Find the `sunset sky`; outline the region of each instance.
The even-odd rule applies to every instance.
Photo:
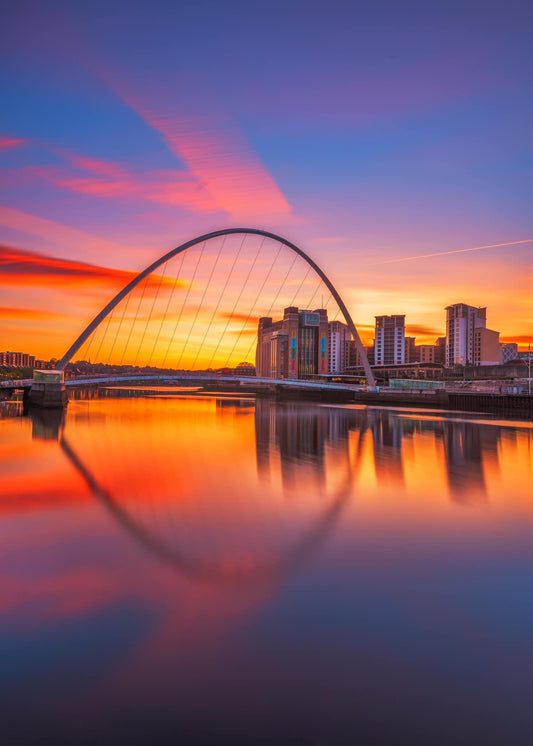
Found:
[[[444,333],[445,305],[460,302],[488,307],[487,326],[501,332],[501,341],[533,342],[532,6],[529,1],[485,2],[294,2],[218,1],[70,3],[52,2],[19,2],[2,11],[0,153],[0,350],[21,350],[42,357],[60,357],[89,320],[136,273],[176,245],[211,230],[242,225],[274,231],[305,249],[334,280],[366,342],[371,340],[375,314],[406,313],[407,332],[428,343]]]

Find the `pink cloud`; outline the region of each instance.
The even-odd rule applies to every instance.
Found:
[[[18,147],[25,144],[26,140],[19,138],[8,137],[4,137],[0,136],[0,149],[5,149]]]
[[[177,206],[196,213],[211,212],[220,209],[207,190],[192,175],[182,170],[162,170],[134,173],[110,161],[88,158],[82,155],[58,151],[66,159],[67,164],[60,166],[49,166],[33,167],[25,172],[31,176],[44,179],[69,192],[105,199],[140,200],[159,204]]]
[[[161,133],[172,151],[187,165],[191,173],[199,183],[203,184],[218,206],[235,218],[265,216],[289,216],[292,208],[270,174],[250,147],[241,132],[229,123],[222,127],[215,122],[171,115],[139,105],[135,108],[148,124]]]
[[[271,175],[251,146],[242,131],[215,105],[211,105],[208,115],[188,114],[183,110],[168,108],[168,97],[159,99],[153,88],[132,92],[124,82],[118,81],[110,73],[102,73],[104,80],[126,104],[151,127],[159,133],[170,149],[186,166],[191,177],[207,192],[217,209],[224,211],[235,219],[286,218],[292,215],[292,207]]]
[[[92,158],[77,154],[68,153],[64,155],[76,169],[87,171],[101,176],[105,176],[116,179],[122,179],[127,177],[127,173],[124,169],[112,162],[100,159]]]

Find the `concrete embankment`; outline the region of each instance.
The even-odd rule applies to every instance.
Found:
[[[390,390],[383,390],[378,393],[368,392],[359,392],[354,395],[355,402],[387,406],[433,407],[448,410],[456,410],[519,417],[526,419],[533,419],[533,395],[524,394],[520,395],[499,394],[476,392],[434,391],[416,392],[402,392]]]
[[[439,390],[433,391],[400,391],[387,389],[377,392],[357,391],[353,392],[303,389],[295,390],[288,387],[278,387],[276,394],[281,400],[304,400],[334,403],[349,402],[378,406],[404,406],[420,408],[433,408],[447,410],[456,410],[516,417],[533,420],[533,395],[524,394],[516,395],[475,392],[459,392]]]

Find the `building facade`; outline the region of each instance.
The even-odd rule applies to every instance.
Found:
[[[327,310],[317,309],[313,311],[301,310],[296,307],[286,307],[282,321],[273,322],[271,317],[264,317],[259,320],[256,354],[256,370],[258,376],[272,378],[305,378],[313,375],[328,373],[328,325]]]
[[[352,339],[352,335],[346,324],[338,321],[333,321],[328,323],[328,373],[342,373],[346,370],[348,362],[349,344]]]
[[[486,328],[486,308],[479,308],[460,303],[446,307],[446,367],[453,367],[457,365],[465,365],[474,364],[475,358],[475,329]]]
[[[408,362],[434,363],[436,363],[435,359],[436,345],[428,345],[422,344],[416,346],[417,353],[416,354],[416,359]]]
[[[4,366],[22,368],[33,368],[35,364],[35,357],[21,352],[12,352],[9,351],[5,352],[0,352],[0,365]]]
[[[393,315],[391,316],[376,316],[375,331],[375,365],[384,365],[401,364],[405,363],[405,315]]]
[[[504,364],[511,361],[516,360],[519,356],[518,351],[518,347],[517,343],[500,343],[500,347],[501,361]]]
[[[363,362],[356,345],[355,339],[347,343],[347,357],[346,366],[347,370],[352,370],[355,368],[359,368],[363,367]],[[363,346],[368,360],[369,365],[373,366],[375,364],[374,353],[374,344]]]
[[[416,337],[405,337],[405,358],[404,362],[408,363],[413,362],[418,362],[418,356],[416,342]]]
[[[446,336],[442,337],[438,337],[435,344],[434,362],[440,364],[444,366],[446,363]]]
[[[499,332],[484,328],[476,328],[474,335],[474,365],[489,365],[500,364],[501,360],[501,356],[499,340]]]

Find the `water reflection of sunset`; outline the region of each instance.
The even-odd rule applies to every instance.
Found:
[[[379,512],[388,494],[395,512],[409,511],[409,506],[421,507],[426,515],[453,501],[467,505],[485,502],[509,512],[511,505],[529,507],[529,484],[532,475],[531,452],[532,431],[528,424],[413,414],[391,410],[292,406],[279,407],[269,400],[241,401],[194,397],[102,399],[71,402],[65,436],[102,488],[133,511],[173,506],[187,525],[206,528],[205,519],[215,530],[243,510],[249,514],[246,520],[262,524],[269,512],[282,510],[289,522],[298,522],[334,495],[346,478],[347,469],[357,502]],[[28,419],[3,420],[0,432],[3,465],[0,479],[1,511],[28,508],[28,499],[37,500],[40,510],[66,499],[75,504],[87,501],[84,481],[69,464],[56,441],[36,436]],[[501,469],[501,460],[513,467]]]
[[[382,686],[399,674],[383,650],[395,639],[372,621],[394,613],[404,625],[419,624],[417,637],[436,637],[439,645],[473,646],[448,607],[446,584],[461,598],[457,577],[479,588],[478,574],[498,563],[506,569],[527,559],[530,544],[524,531],[531,523],[532,429],[520,423],[462,419],[417,412],[179,396],[95,399],[71,401],[66,420],[15,418],[0,420],[0,540],[2,545],[0,627],[12,650],[23,659],[45,639],[51,660],[28,665],[3,693],[6,705],[38,713],[50,733],[58,722],[77,738],[88,708],[106,718],[126,707],[145,712],[147,685],[164,712],[193,712],[205,698],[205,686],[222,691],[219,705],[233,712],[234,700],[225,688],[229,668],[245,692],[279,691],[292,676],[298,691],[306,692],[308,677],[298,650],[322,669],[326,659],[335,664],[335,679],[350,664],[343,654],[345,644],[359,671],[369,658],[384,668]],[[292,633],[289,620],[279,640],[266,631],[287,605],[298,626]],[[354,635],[345,630],[335,644],[319,624],[324,616],[341,629],[346,613]],[[57,681],[56,689],[42,690],[38,670]],[[495,636],[490,617],[476,620]],[[18,730],[33,727],[19,714]],[[82,656],[88,640],[92,656]],[[77,684],[69,686],[75,668]]]

